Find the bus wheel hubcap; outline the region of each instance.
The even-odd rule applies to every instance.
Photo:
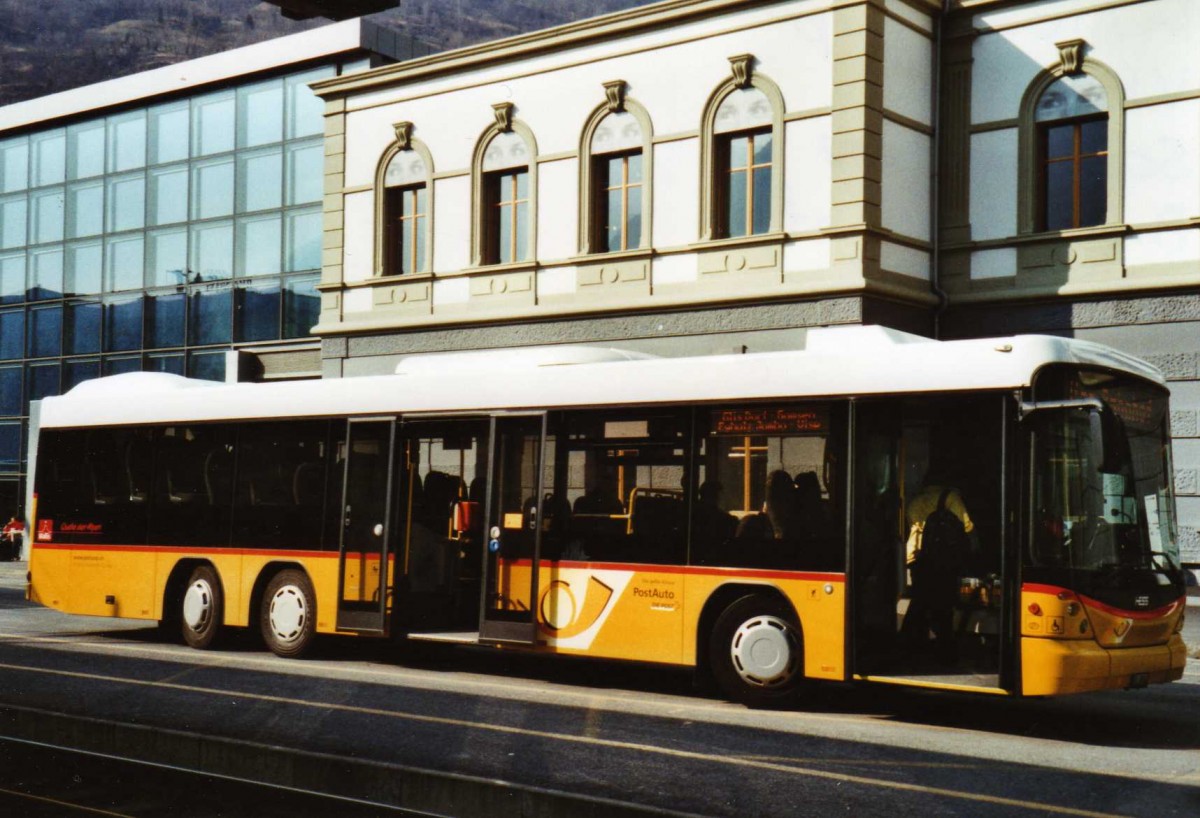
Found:
[[[281,641],[293,641],[299,637],[304,628],[306,617],[306,607],[303,595],[297,587],[289,585],[279,589],[272,598],[270,608],[270,624],[272,633]]]
[[[731,657],[737,673],[746,683],[758,687],[775,687],[786,683],[795,674],[798,658],[798,645],[793,629],[785,620],[772,616],[759,616],[745,622],[735,632],[731,645]]]
[[[204,631],[212,616],[213,600],[213,592],[207,580],[195,580],[188,588],[183,599],[183,618],[188,627],[194,631]]]

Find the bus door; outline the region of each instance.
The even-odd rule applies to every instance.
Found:
[[[479,637],[481,641],[533,644],[536,638],[536,596],[543,529],[543,502],[547,488],[543,465],[545,461],[546,414],[508,415],[492,417],[491,426],[485,537],[483,541],[483,571]]]
[[[479,619],[480,577],[480,555],[483,542],[490,418],[418,418],[404,420],[400,428],[395,471],[397,522],[394,538],[395,566],[393,577],[395,622],[407,629],[410,637],[431,638],[434,633],[463,635],[473,632]]]
[[[390,588],[389,571],[390,542],[393,535],[392,481],[395,446],[395,419],[349,419],[346,442],[339,566],[337,625],[338,630],[380,634],[386,632]]]

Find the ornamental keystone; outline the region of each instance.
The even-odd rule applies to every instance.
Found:
[[[410,149],[413,123],[408,121],[394,123],[395,140],[399,150],[406,151]]]
[[[1086,45],[1086,41],[1079,38],[1054,43],[1059,50],[1060,60],[1063,73],[1069,75],[1078,73],[1082,69],[1083,49]]]
[[[512,123],[513,119],[512,115],[514,106],[510,101],[493,104],[496,127],[502,132],[506,133],[512,131]]]

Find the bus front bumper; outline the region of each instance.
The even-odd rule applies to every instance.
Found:
[[[1117,648],[1110,649],[1102,647],[1093,640],[1063,640],[1048,638],[1022,637],[1022,694],[1028,696],[1047,696],[1110,689],[1121,689],[1173,681],[1181,678],[1186,660],[1186,649],[1180,634],[1173,634],[1167,644],[1145,647]]]

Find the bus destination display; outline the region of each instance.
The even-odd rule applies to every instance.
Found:
[[[745,436],[808,433],[820,433],[826,431],[827,420],[825,411],[796,407],[766,407],[729,410],[721,410],[714,413],[713,431],[717,435],[741,435]]]

